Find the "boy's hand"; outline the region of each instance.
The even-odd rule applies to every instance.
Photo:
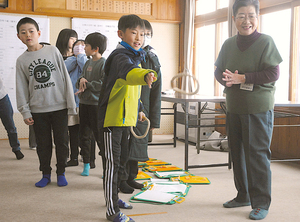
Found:
[[[85,91],[86,87],[86,82],[88,82],[85,78],[81,78],[80,81],[79,86],[79,90],[74,94],[76,95]]]
[[[146,118],[144,117],[146,117],[144,113],[143,112],[139,112],[138,115],[138,120],[142,122],[144,122]]]
[[[154,74],[154,73],[151,72],[149,73],[145,76],[145,80],[149,87],[150,89],[151,87],[152,82],[156,80],[157,79]]]
[[[78,90],[78,91],[73,94],[75,95],[79,95],[77,94],[84,92],[82,90]]]
[[[32,117],[31,118],[25,119],[24,120],[25,124],[29,125],[33,125],[34,123],[34,121]]]

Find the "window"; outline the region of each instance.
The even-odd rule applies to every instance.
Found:
[[[196,52],[196,77],[198,80],[200,85],[199,94],[211,96],[214,95],[214,75],[211,74],[214,73],[214,66],[210,65],[213,64],[215,60],[215,25],[211,25],[207,26],[204,26],[197,29],[196,30],[197,45]]]
[[[223,7],[228,7],[229,1],[227,0],[215,0],[209,1],[209,4],[207,4],[208,1],[199,0],[195,3],[199,5],[197,5],[196,12],[200,15],[196,17],[195,24],[195,39],[194,72],[197,79],[199,80],[200,86],[199,94],[211,96],[216,95],[222,95],[224,87],[223,88],[220,84],[216,84],[214,76],[214,69],[215,71],[214,63],[221,47],[223,43],[228,37],[228,31],[227,12]],[[210,13],[208,20],[203,13]]]
[[[216,59],[216,50],[219,51],[221,46],[228,37],[228,22],[222,22],[215,25],[210,25],[201,27],[196,29],[196,38],[197,40],[195,61],[196,78],[199,80],[200,86],[199,94],[204,95],[212,96],[216,94],[218,95],[222,95],[224,87],[221,86],[221,85],[214,89],[214,71],[215,67],[213,65]],[[216,89],[219,92],[215,93]],[[216,36],[220,36],[217,39]],[[218,34],[215,33],[218,32]]]
[[[290,27],[292,26],[286,24],[291,24],[291,9],[286,9],[288,10],[284,10],[266,14],[261,16],[261,31],[262,33],[270,35],[273,39],[275,43],[277,48],[279,51],[283,61],[280,65],[280,75],[279,79],[276,83],[276,88],[275,97],[277,101],[288,101],[289,95],[289,67],[290,61],[289,63],[290,51]]]
[[[229,4],[229,0],[208,0],[210,1],[204,0],[196,0],[196,15],[201,15],[216,11],[218,9],[227,8]]]
[[[216,41],[217,50],[216,51],[216,55],[218,55],[219,50],[220,52],[221,47],[226,39],[229,37],[228,32],[228,22],[226,21],[227,22],[222,22],[218,24],[218,27],[220,28],[216,29],[220,32],[219,33],[218,37],[219,35],[218,41]],[[223,95],[224,87],[218,83],[215,88],[215,95],[219,95],[217,96]]]
[[[208,0],[197,0],[196,3],[196,15],[200,15],[212,12],[216,10],[216,1],[214,0],[206,1]]]
[[[218,9],[227,8],[228,8],[229,4],[229,0],[219,0],[218,5]]]

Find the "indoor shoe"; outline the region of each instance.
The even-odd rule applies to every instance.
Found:
[[[72,159],[68,161],[66,167],[73,166],[78,166],[78,160],[76,159]]]
[[[89,176],[89,174],[90,164],[88,163],[84,163],[84,169],[82,173],[80,174],[83,176]]]
[[[121,212],[114,218],[113,222],[133,222],[135,221],[131,218],[127,216]]]
[[[224,206],[222,207],[229,208],[233,208],[238,207],[249,206],[252,204],[249,202],[238,202],[234,199],[233,199],[229,201],[228,201],[222,205]]]
[[[95,167],[95,161],[90,161],[90,169],[94,169]]]
[[[127,209],[131,209],[134,207],[128,203],[125,202],[120,199],[119,198],[118,203],[119,208]]]
[[[267,216],[268,212],[269,211],[261,208],[256,208],[252,210],[249,215],[249,218],[253,220],[259,220],[263,219]]]
[[[58,175],[57,178],[57,185],[61,187],[63,186],[67,186],[68,184],[68,183],[65,177],[65,173],[61,174],[63,175]]]
[[[13,152],[15,153],[17,159],[19,160],[23,158],[24,157],[23,153],[19,150]]]
[[[143,184],[139,183],[134,180],[130,180],[132,181],[127,181],[127,184],[133,188],[136,189],[141,189],[145,186]]]
[[[39,182],[35,183],[35,186],[38,187],[42,188],[44,187],[51,182],[51,174],[44,174],[43,177]]]
[[[125,180],[124,180],[120,182],[119,188],[122,193],[130,194],[134,192],[134,189],[130,186],[129,186]]]

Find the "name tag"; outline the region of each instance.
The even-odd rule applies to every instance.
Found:
[[[247,84],[243,83],[241,84],[240,85],[240,89],[242,90],[253,91],[253,86],[255,85],[251,84]]]
[[[92,66],[88,66],[87,69],[87,71],[91,72],[92,70]]]

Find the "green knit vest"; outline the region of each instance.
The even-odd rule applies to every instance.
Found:
[[[236,40],[237,36],[227,39],[223,45],[218,58],[215,64],[218,68],[224,71],[227,69],[234,73],[237,69],[239,74],[258,72],[268,68],[277,66],[282,60],[273,40],[270,36],[262,34],[248,49],[242,52],[237,46]],[[253,91],[248,91],[240,89],[240,84],[233,85],[232,87],[226,87],[224,91],[226,94],[226,103],[228,112],[239,114],[251,114],[265,112],[274,108],[274,104],[275,82],[260,85],[254,84]]]

